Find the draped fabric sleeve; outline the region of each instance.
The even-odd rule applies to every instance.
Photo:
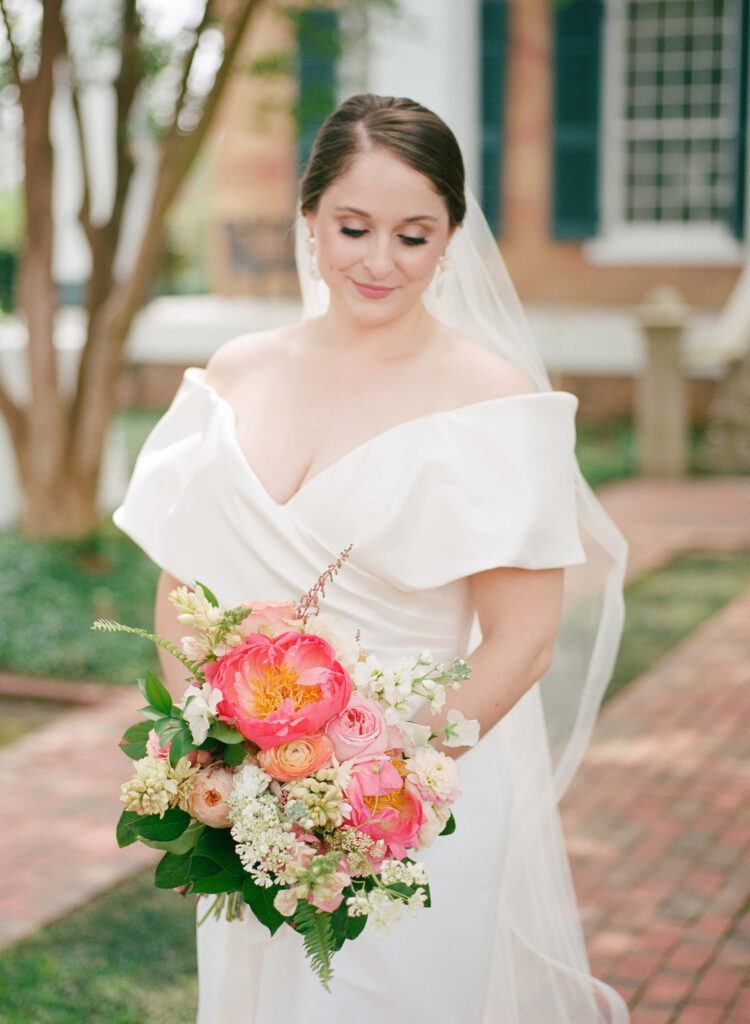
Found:
[[[393,583],[406,588],[433,588],[493,567],[554,568],[580,564],[586,559],[577,528],[575,440],[574,417],[578,399],[566,392],[526,394],[472,405],[425,423],[413,441],[422,445],[415,459],[404,458],[398,471],[401,477],[386,503],[378,492],[378,475],[365,464],[358,473],[358,504],[379,512],[366,518],[370,526],[356,542],[358,564],[375,568]]]
[[[204,457],[207,433],[210,428],[214,410],[210,393],[197,382],[195,369],[185,373],[181,384],[169,408],[150,433],[138,456],[124,500],[113,514],[114,523],[133,539],[158,566],[184,582],[194,582],[189,565],[189,546],[184,517],[185,510],[183,498],[194,480],[197,468]],[[205,529],[209,524],[196,522],[190,528]]]

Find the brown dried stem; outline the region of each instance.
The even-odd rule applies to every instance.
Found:
[[[326,570],[320,575],[315,583],[299,601],[296,612],[297,618],[306,623],[310,616],[319,612],[319,599],[325,596],[325,587],[327,583],[331,582],[340,569],[352,550],[352,543],[340,553],[335,562],[330,563]]]

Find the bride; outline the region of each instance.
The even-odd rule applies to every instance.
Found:
[[[323,125],[300,186],[297,251],[306,318],[286,328],[248,335],[224,345],[204,370],[190,369],[170,409],[146,441],[117,521],[163,569],[156,604],[156,631],[176,639],[183,633],[165,596],[180,582],[207,581],[224,605],[255,599],[298,599],[339,551],[352,544],[351,556],[327,591],[324,609],[360,631],[363,645],[385,663],[424,648],[444,663],[466,654],[473,676],[446,704],[481,722],[481,742],[460,757],[464,791],[455,807],[457,830],[426,851],[433,905],[383,938],[366,933],[336,954],[333,990],[328,995],[308,969],[297,933],[284,927],[272,938],[251,915],[230,924],[210,919],[198,927],[199,1024],[276,1024],[403,1021],[466,1024],[626,1024],[629,1015],[619,995],[590,976],[556,805],[582,755],[619,640],[624,544],[580,476],[574,457],[574,396],[552,391],[486,223],[465,187],[462,157],[451,130],[433,113],[411,100],[360,95],[345,101]],[[178,662],[163,667],[174,690],[184,686]]]

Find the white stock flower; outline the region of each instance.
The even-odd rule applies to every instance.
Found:
[[[211,687],[210,683],[206,682],[199,688],[193,685],[189,686],[185,691],[182,709],[182,716],[188,725],[194,742],[199,745],[205,741],[211,724],[216,721],[217,707],[223,697],[222,691]]]
[[[406,720],[399,720],[396,724],[401,734],[403,742],[403,750],[407,757],[412,755],[428,744],[432,733],[430,727]]]
[[[351,676],[359,662],[360,647],[355,637],[339,619],[333,616],[320,613],[310,617],[305,627],[305,632],[319,636],[330,644],[335,650],[337,660]]]
[[[443,744],[448,747],[473,746],[479,741],[479,722],[475,720],[469,720],[457,709],[453,709],[447,713]]]

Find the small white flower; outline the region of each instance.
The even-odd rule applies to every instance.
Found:
[[[199,688],[192,685],[185,690],[184,699],[182,707],[182,716],[188,725],[194,742],[199,745],[205,741],[211,724],[216,721],[217,707],[223,697],[222,691],[211,687],[210,683],[205,683]]]
[[[474,746],[479,740],[479,724],[477,720],[467,720],[458,709],[452,709],[446,716],[446,725],[444,729],[444,745],[449,747],[468,746]]]
[[[235,774],[233,791],[238,797],[251,800],[267,790],[272,781],[271,777],[264,772],[260,767],[254,764],[246,764]]]
[[[423,665],[427,665],[431,664],[433,660],[432,656],[430,652],[425,650],[421,652],[419,656],[418,663]]]

